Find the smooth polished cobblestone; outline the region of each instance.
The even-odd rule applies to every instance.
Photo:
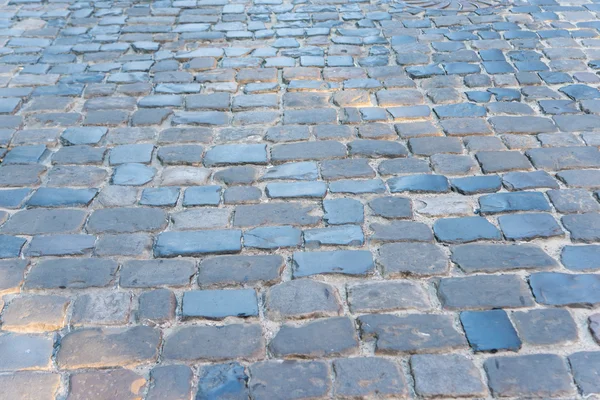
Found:
[[[183,0],[0,0],[0,400],[73,400],[509,398],[593,399],[600,394],[600,0]]]

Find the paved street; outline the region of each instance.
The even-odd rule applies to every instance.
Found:
[[[596,0],[164,0],[154,1],[0,0],[0,400],[105,400],[499,398],[600,399],[600,1]]]

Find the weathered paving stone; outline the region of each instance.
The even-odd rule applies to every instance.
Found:
[[[1,295],[17,292],[24,280],[25,270],[28,265],[28,260],[13,259],[11,260],[0,260],[0,293]]]
[[[558,266],[557,262],[540,248],[534,245],[522,244],[467,244],[451,247],[451,260],[459,266],[464,271],[468,273],[479,272],[492,272],[507,271],[517,269],[550,269]]]
[[[18,257],[22,249],[26,242],[26,239],[20,237],[7,235],[0,235],[0,258],[14,258]]]
[[[560,190],[549,190],[547,193],[554,206],[558,212],[567,214],[572,213],[583,213],[596,212],[600,211],[600,204],[594,199],[590,193],[583,189],[564,189]]]
[[[252,205],[242,205],[236,207],[233,223],[234,226],[247,227],[269,225],[316,225],[322,217],[316,215],[315,207],[305,206],[299,203],[289,202],[287,203],[276,203]]]
[[[483,193],[489,193],[498,191],[501,187],[502,183],[501,177],[492,175],[493,176],[478,176],[459,178],[452,179],[451,184],[452,188],[459,193],[465,195],[469,195]]]
[[[177,301],[174,293],[166,289],[157,289],[150,291],[144,292],[139,295],[139,306],[137,316],[138,320],[152,324],[156,323],[157,324],[164,323],[174,319],[176,310]]]
[[[484,173],[488,174],[491,173],[503,172],[517,170],[527,170],[531,169],[531,165],[528,159],[521,153],[517,151],[481,151],[476,153],[476,157],[479,162]]]
[[[328,199],[323,201],[324,215],[322,219],[330,225],[355,224],[361,224],[364,219],[364,206],[360,201],[348,198],[342,198],[338,199]]]
[[[116,292],[109,293],[105,292],[99,292],[97,293],[89,293],[81,295],[74,301],[72,315],[70,322],[73,326],[111,325],[116,325],[125,324],[129,317],[130,311],[131,297],[128,293]]]
[[[569,311],[564,309],[536,309],[528,311],[513,312],[511,316],[512,319],[521,339],[526,343],[536,345],[544,345],[557,344],[569,341],[574,341],[578,339],[577,327]]]
[[[325,274],[366,275],[373,271],[375,266],[370,252],[361,250],[339,250],[337,251],[303,252],[295,252],[293,255],[293,277],[298,278],[312,275]]]
[[[245,317],[258,316],[258,307],[256,293],[253,289],[241,289],[239,290],[198,290],[185,292],[183,296],[182,315],[185,318],[201,317],[209,319],[221,319],[230,316]]]
[[[501,350],[507,350],[518,351],[521,346],[521,341],[518,336],[516,331],[504,310],[489,310],[485,311],[464,311],[460,313],[460,319],[470,345],[475,352],[489,351],[494,352]]]
[[[252,144],[250,145],[219,145],[214,147],[207,151],[204,157],[204,165],[208,167],[215,166],[237,164],[266,164],[267,158],[266,145],[256,144]]]
[[[166,213],[162,210],[154,208],[115,208],[111,209],[103,209],[94,211],[88,220],[87,225],[88,232],[95,233],[108,233],[112,234],[119,233],[131,233],[141,231],[155,232],[164,229],[167,223]]]
[[[232,399],[239,398],[248,398],[248,390],[247,383],[249,378],[246,374],[243,366],[236,362],[231,363],[211,365],[201,368],[198,389],[195,400],[206,400],[216,398]],[[190,397],[187,391],[184,396]],[[190,370],[190,379],[192,378],[192,374]]]
[[[354,325],[351,319],[344,317],[336,317],[332,318],[322,319],[299,326],[284,324],[269,345],[269,350],[277,357],[327,357],[351,354],[355,353],[358,349],[358,341],[356,337]]]
[[[348,287],[348,301],[350,309],[354,312],[367,312],[390,311],[408,309],[426,310],[430,308],[431,304],[427,294],[422,286],[408,280],[401,280],[397,281],[377,282],[358,284]]]
[[[407,353],[411,354],[425,352],[445,351],[453,349],[464,348],[466,344],[465,337],[455,329],[449,316],[428,314],[413,314],[405,316],[398,316],[387,314],[371,314],[358,317],[358,321],[362,339],[376,338],[375,354],[398,354]]]
[[[558,189],[558,184],[554,178],[545,171],[536,171],[532,172],[513,172],[505,174],[502,176],[504,186],[511,191],[518,190],[524,190],[538,188],[547,188]]]
[[[266,400],[276,398],[286,392],[286,396],[289,400],[311,398],[318,399],[327,398],[331,388],[330,371],[329,364],[321,361],[314,361],[270,360],[256,363],[251,365],[249,369],[252,377],[249,386],[252,398],[259,400]]]
[[[559,236],[564,236],[564,232],[551,214],[535,213],[526,213],[522,214],[506,215],[498,217],[498,222],[506,239],[511,240],[531,240],[537,238],[543,238]]]
[[[308,318],[332,316],[337,316],[343,311],[335,289],[329,285],[309,279],[299,279],[278,284],[270,288],[265,297],[265,304],[267,316],[271,319],[276,321],[285,319]]]
[[[296,247],[301,245],[302,241],[302,230],[289,226],[276,226],[274,227],[260,227],[245,231],[243,235],[244,239],[244,246],[248,247],[264,249],[275,249],[285,247]]]
[[[412,175],[400,177],[392,178],[387,181],[389,188],[392,193],[404,192],[427,193],[441,193],[449,191],[450,186],[446,177],[441,175]]]
[[[0,184],[4,187],[11,187],[32,185],[36,185],[40,183],[40,175],[47,169],[41,165],[4,165],[0,167]]]
[[[435,222],[433,226],[433,230],[436,237],[439,241],[449,243],[464,243],[481,240],[500,240],[501,236],[500,231],[486,219],[482,217],[464,217],[460,218],[452,218],[440,219]]]
[[[50,366],[53,347],[53,340],[50,335],[36,334],[4,333],[0,335],[0,346],[3,356],[0,362],[0,371],[14,371],[28,369],[48,369]]]
[[[375,223],[370,225],[373,232],[371,236],[371,241],[390,242],[429,242],[433,241],[433,234],[430,228],[423,223],[410,221],[393,221],[387,224],[381,224]]]
[[[27,276],[24,287],[27,289],[53,289],[100,287],[108,286],[114,280],[117,268],[117,263],[111,260],[105,259],[74,259],[53,259],[41,261],[35,266],[32,269]]]
[[[396,277],[406,275],[426,276],[431,275],[443,274],[449,269],[449,263],[447,258],[440,247],[430,243],[420,243],[409,242],[405,243],[393,243],[385,244],[380,247],[377,259],[377,263],[382,266],[384,276],[389,277]]]
[[[32,371],[23,371],[10,374],[0,375],[0,384],[3,388],[3,395],[10,399],[21,400],[31,399],[35,398],[41,400],[50,400],[54,399],[60,385],[60,375],[56,373]]]
[[[215,185],[209,185],[205,186],[195,186],[187,188],[184,193],[183,202],[183,207],[210,205],[215,206],[219,204],[221,200],[221,186]]]
[[[155,242],[154,251],[155,257],[195,256],[212,253],[233,253],[241,251],[241,231],[237,230],[209,230],[205,231],[167,232],[159,234]]]
[[[189,367],[184,365],[169,365],[167,366],[157,366],[150,371],[150,378],[148,386],[147,399],[152,400],[174,400],[187,398],[191,397],[193,373]]]
[[[0,191],[0,206],[4,208],[13,209],[21,208],[24,203],[26,198],[31,192],[31,190],[25,188],[23,189],[7,189]]]
[[[584,213],[586,214],[569,215],[562,217],[562,222],[565,228],[570,232],[572,241],[579,242],[585,242],[587,243],[600,241],[600,214],[596,213]]]
[[[219,171],[214,174],[214,179],[217,181],[222,182],[229,185],[232,184],[250,184],[256,181],[258,177],[258,172],[255,168],[247,166],[234,166]]]
[[[411,356],[410,363],[411,368],[415,381],[415,389],[418,394],[424,397],[483,397],[487,394],[487,390],[482,380],[481,375],[472,360],[462,355],[456,355],[452,354],[444,355],[420,354]]]
[[[26,255],[35,257],[38,256],[50,256],[73,255],[89,255],[94,248],[96,240],[96,236],[79,234],[69,235],[62,235],[39,235],[33,237],[25,253]]]
[[[576,271],[587,271],[600,269],[600,246],[596,245],[585,245],[581,246],[564,246],[561,253],[561,263],[568,269]]]
[[[596,147],[561,147],[549,148],[529,149],[526,153],[536,168],[551,171],[557,171],[570,169],[589,168],[596,168],[600,167],[600,153]]]
[[[303,231],[303,235],[306,248],[316,248],[325,245],[338,245],[359,246],[364,244],[364,237],[361,227],[354,225],[344,225],[325,228],[308,229]]]
[[[443,278],[439,281],[438,288],[438,295],[443,307],[447,309],[489,309],[507,307],[517,308],[520,307],[527,307],[533,305],[533,299],[529,289],[524,281],[518,275],[477,275],[477,276],[454,278]]]
[[[173,260],[162,259],[158,260],[133,260],[125,261],[122,265],[119,284],[123,287],[133,287],[137,288],[144,287],[157,287],[161,286],[180,287],[188,285],[191,277],[196,271],[195,263],[190,260]]]
[[[550,205],[542,193],[538,192],[517,192],[515,193],[499,193],[486,195],[479,197],[480,211],[483,214],[487,214],[502,213],[516,211],[550,211]]]
[[[61,369],[76,369],[90,367],[102,367],[135,366],[140,364],[153,362],[158,356],[158,349],[160,338],[160,332],[147,326],[138,326],[130,328],[105,328],[77,329],[67,334],[61,341],[61,347],[57,356],[57,363]],[[82,351],[83,347],[87,351]]]
[[[267,169],[262,178],[264,180],[276,179],[299,180],[316,180],[318,177],[318,172],[317,163],[306,161],[304,162],[289,163],[280,165]]]
[[[494,396],[509,397],[550,397],[573,396],[576,392],[572,384],[569,372],[565,362],[560,356],[548,354],[534,354],[528,355],[489,358],[484,363],[484,368],[487,374],[490,388]]]
[[[600,384],[597,378],[600,373],[600,352],[588,351],[578,352],[571,355],[568,358],[572,369],[575,382],[581,392],[585,396],[592,395],[600,393]]]
[[[231,359],[239,359],[250,360],[263,357],[265,352],[264,340],[261,326],[257,324],[232,324],[221,326],[187,326],[178,329],[166,337],[162,356],[167,360],[190,361],[219,361]],[[210,346],[194,346],[190,348],[189,343],[210,343]]]
[[[142,164],[132,163],[125,164],[122,164],[115,168],[111,180],[114,185],[141,186],[151,181],[154,177],[156,172],[154,168]]]
[[[285,264],[283,258],[279,255],[244,255],[242,256],[221,256],[204,259],[200,264],[198,276],[198,283],[201,287],[206,286],[225,286],[246,284],[251,285],[261,282],[267,284],[273,283],[279,281],[281,273]]]
[[[376,396],[397,397],[405,397],[407,394],[407,386],[402,372],[397,364],[390,360],[376,357],[354,357],[356,358],[338,359],[333,362],[333,368],[335,372],[335,378],[334,392],[335,396],[344,397]]]
[[[341,158],[346,156],[346,147],[341,143],[334,141],[321,141],[317,142],[311,142],[282,144],[274,145],[271,149],[271,158],[272,162],[298,161],[311,160],[324,160],[334,158]]]
[[[375,176],[375,172],[369,165],[367,159],[346,159],[342,160],[327,160],[321,163],[321,174],[323,179],[332,180],[346,178],[371,178]]]
[[[538,303],[556,306],[592,307],[600,303],[600,291],[597,290],[600,285],[600,277],[593,274],[569,274],[554,272],[541,272],[530,275],[529,282],[536,300]]]
[[[281,182],[267,184],[265,191],[268,197],[273,198],[322,198],[325,196],[327,189],[327,184],[324,182],[315,181],[315,182]]]
[[[98,192],[97,189],[81,189],[59,188],[46,188],[42,187],[35,192],[27,202],[28,206],[41,207],[83,207],[89,205]]]
[[[411,200],[407,198],[390,196],[380,197],[371,200],[368,204],[375,215],[390,219],[409,219],[413,216]]]
[[[0,230],[3,233],[28,235],[61,233],[74,233],[80,230],[85,220],[86,212],[82,210],[75,210],[32,209],[30,210],[24,210],[16,213],[4,224]]]
[[[70,376],[69,382],[70,388],[69,399],[78,400],[82,400],[90,398],[95,398],[99,400],[107,400],[115,396],[124,400],[132,400],[139,399],[146,389],[147,380],[129,369],[116,369],[114,370],[100,370],[76,373]]]

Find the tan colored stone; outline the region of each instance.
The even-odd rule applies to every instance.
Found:
[[[69,303],[69,299],[65,297],[53,295],[34,295],[15,298],[7,305],[2,314],[2,330],[22,332],[41,332],[59,330],[64,326],[67,307]]]
[[[154,362],[158,356],[158,347],[160,343],[160,332],[147,326],[138,326],[130,328],[109,328],[81,329],[70,332],[63,338],[57,357],[58,368],[67,369],[114,367],[129,367]]]
[[[368,107],[372,105],[369,92],[362,90],[344,90],[336,93],[333,97],[333,101],[337,106],[344,107]]]
[[[0,397],[9,400],[54,400],[57,391],[60,385],[60,375],[55,373],[38,372],[30,371],[24,371],[6,375],[0,375]]]
[[[93,371],[80,373],[72,375],[70,379],[70,391],[67,400],[141,400],[147,383],[146,379],[130,370],[122,369],[107,371]]]

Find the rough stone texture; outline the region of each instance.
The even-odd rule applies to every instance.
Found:
[[[424,352],[441,351],[466,347],[465,337],[454,328],[451,318],[445,315],[413,314],[401,317],[388,314],[371,314],[358,317],[362,340],[375,338],[376,344],[375,352],[383,354],[417,353]]]
[[[333,367],[336,379],[334,389],[334,395],[343,398],[365,396],[404,397],[407,393],[405,380],[399,366],[392,361],[383,358],[371,357],[357,357],[346,359],[338,359],[333,362]]]
[[[70,369],[109,367],[130,367],[155,361],[158,356],[158,347],[160,343],[160,332],[152,328],[144,326],[137,326],[130,328],[103,328],[81,329],[74,330],[63,337],[60,349],[57,355],[57,363],[61,369]]]
[[[264,339],[262,335],[262,328],[256,324],[232,324],[223,326],[189,326],[181,328],[175,331],[166,338],[163,350],[163,355],[166,359],[184,361],[216,361],[239,358],[248,360],[263,357],[265,352]],[[194,343],[206,343],[206,346],[193,346]]]
[[[358,341],[355,332],[353,321],[346,317],[336,317],[334,318],[322,319],[299,326],[284,324],[269,344],[269,349],[276,357],[327,357],[354,354],[358,349]]]
[[[266,400],[280,397],[282,393],[286,393],[285,397],[291,400],[295,399],[312,398],[325,398],[330,391],[331,385],[329,376],[330,372],[330,368],[327,363],[320,361],[284,361],[274,360],[255,363],[250,366],[250,371],[252,378],[250,385],[251,396],[255,399],[260,400]]]
[[[496,275],[492,276],[484,275],[455,278],[445,278],[441,279],[438,285],[438,293],[443,307],[450,309],[478,309],[510,307],[524,307],[533,305],[533,300],[530,291],[525,282],[515,275]]]
[[[0,383],[3,389],[3,396],[9,399],[22,400],[38,399],[41,400],[54,400],[57,392],[60,386],[60,375],[56,373],[23,371],[4,375],[0,375]]]
[[[265,306],[268,318],[276,321],[289,318],[309,318],[331,316],[339,315],[342,310],[341,304],[335,289],[331,286],[324,283],[318,282],[308,279],[301,279],[285,282],[271,287],[268,291],[265,297]]]
[[[508,350],[517,351],[521,345],[521,341],[518,336],[505,311],[503,310],[490,310],[486,311],[463,311],[460,315],[460,319],[470,345],[474,352],[488,351],[495,352],[501,350]]]
[[[127,400],[133,400],[138,399],[145,391],[147,383],[146,379],[130,370],[124,369],[107,370],[99,370],[87,372],[82,372],[71,375],[69,383],[71,388],[70,392],[69,399],[82,400],[93,398],[100,400],[107,400],[113,398],[117,398]]]
[[[600,352],[580,352],[572,354],[569,358],[569,362],[573,371],[575,382],[583,395],[586,396],[600,393],[600,383],[598,380],[598,376],[600,373]]]
[[[485,397],[487,390],[481,378],[481,374],[472,361],[466,357],[461,355],[436,355],[424,354],[422,355],[413,355],[410,360],[410,365],[415,381],[415,389],[418,394],[425,397]]]
[[[487,351],[512,351],[516,357],[547,352],[565,361],[573,354],[592,351],[600,336],[597,317],[600,261],[600,9],[597,0],[455,0],[361,0],[164,0],[152,2],[6,0],[0,3],[0,329],[21,345],[34,337],[44,345],[25,347],[30,353],[0,357],[15,364],[0,375],[1,382],[19,382],[22,392],[9,383],[4,397],[114,400],[133,398],[237,399],[332,398],[582,398],[595,392],[575,382],[594,367],[593,359],[565,372],[570,391],[552,391],[552,383],[530,379],[504,381],[520,389],[502,394],[494,380],[480,378],[490,354],[472,354],[459,315],[483,315],[478,343],[494,340],[499,329],[483,330],[493,315],[502,315],[502,327],[514,326],[523,345],[493,343]],[[141,335],[128,334],[113,347],[117,333],[151,329],[152,352],[136,361]],[[420,379],[407,353],[435,353]],[[319,325],[329,321],[345,321],[344,337],[361,337],[346,348],[337,332]],[[74,349],[92,365],[62,367],[61,360]],[[94,346],[70,339],[82,332],[96,332]],[[39,363],[18,371],[21,358]],[[276,354],[266,348],[277,337],[279,349]],[[380,318],[371,329],[360,321]],[[281,363],[282,358],[303,358],[302,362]],[[332,346],[319,348],[321,336]],[[471,359],[481,374],[471,374]]]
[[[484,365],[488,378],[490,389],[495,396],[508,397],[566,397],[573,396],[576,392],[573,386],[565,361],[557,355],[545,354],[536,354],[534,355],[527,355],[504,357],[493,357],[485,361]]]

